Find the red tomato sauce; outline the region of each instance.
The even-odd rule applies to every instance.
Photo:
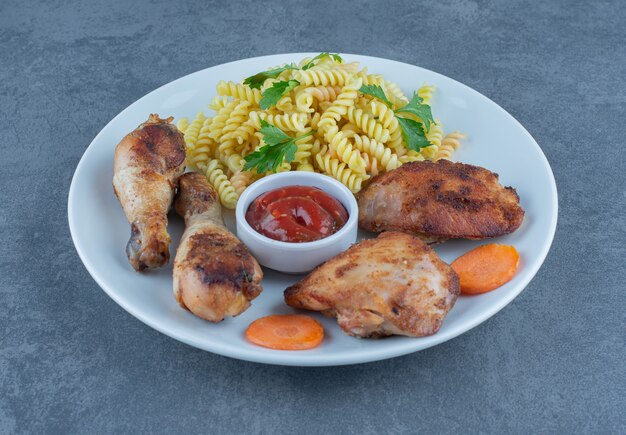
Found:
[[[253,201],[246,212],[246,220],[257,232],[275,240],[296,243],[315,241],[332,235],[345,225],[348,219],[348,214],[345,208],[338,200],[321,190],[314,187],[294,185],[276,189],[262,194]]]

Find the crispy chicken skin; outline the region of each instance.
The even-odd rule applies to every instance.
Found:
[[[450,266],[445,263],[421,240],[409,234],[398,232],[384,232],[375,239],[362,241],[318,267],[298,283],[286,289],[284,296],[287,304],[295,308],[317,311],[336,317],[339,325],[347,334],[362,337],[380,337],[394,334],[416,337],[431,335],[438,331],[447,313],[453,306],[460,291],[459,278]]]
[[[218,195],[205,177],[197,173],[187,173],[179,178],[179,189],[174,206],[177,213],[185,219],[186,228],[175,256],[173,277],[174,295],[182,307],[186,308],[199,317],[214,322],[219,322],[226,316],[235,316],[246,310],[250,305],[250,301],[257,297],[262,291],[261,281],[263,276],[260,266],[245,246],[223,224]]]
[[[113,188],[131,226],[131,236],[126,248],[126,252],[130,263],[137,271],[161,267],[169,261],[169,249],[170,239],[167,229],[167,213],[171,205],[178,177],[183,173],[186,153],[183,135],[171,122],[173,118],[161,119],[157,114],[151,114],[148,120],[123,138],[115,149]]]
[[[396,169],[376,177],[358,196],[359,214],[359,226],[363,229],[376,232],[390,230],[409,232],[428,242],[442,241],[451,238],[481,239],[500,236],[514,231],[521,225],[525,212],[519,204],[519,198],[514,188],[501,186],[498,181],[498,175],[486,169],[477,166],[441,160],[437,162],[421,161],[404,164]]]

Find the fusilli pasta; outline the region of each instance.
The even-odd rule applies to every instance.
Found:
[[[306,136],[295,141],[296,148],[293,161],[282,160],[275,172],[296,170],[321,172],[335,178],[356,193],[371,176],[396,169],[404,163],[423,160],[450,159],[465,135],[456,132],[445,135],[441,122],[437,120],[424,132],[431,145],[418,151],[408,149],[398,116],[422,122],[416,115],[406,112],[393,112],[409,103],[409,99],[397,84],[380,75],[369,73],[366,67],[360,70],[357,62],[342,63],[330,55],[315,59],[315,65],[305,70],[301,69],[312,60],[304,58],[296,69],[285,69],[276,77],[266,79],[257,89],[245,84],[221,80],[217,85],[217,94],[208,105],[215,113],[210,119],[200,112],[191,122],[185,117],[176,123],[184,138],[187,149],[187,166],[204,173],[217,191],[221,202],[227,208],[234,208],[240,194],[255,180],[265,175],[243,170],[246,156],[262,148],[265,144],[261,131],[261,121],[267,122],[292,137]],[[261,109],[260,104],[264,92],[278,82],[297,79],[299,84],[276,100],[276,104],[268,109]],[[364,85],[381,87],[392,107],[373,96],[360,91]],[[415,91],[429,105],[435,91],[435,86],[424,84]]]

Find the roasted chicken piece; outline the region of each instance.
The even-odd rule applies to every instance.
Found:
[[[250,302],[262,292],[261,282],[263,274],[259,265],[242,242],[224,226],[218,195],[203,175],[196,173],[187,173],[179,178],[179,191],[176,197],[174,206],[177,213],[185,219],[186,228],[175,256],[173,278],[174,294],[180,305],[201,318],[214,322],[220,322],[226,316],[235,316],[246,310],[250,306]]]
[[[131,235],[125,251],[131,264],[137,271],[161,267],[169,261],[169,251],[170,237],[167,231],[167,213],[171,205],[178,177],[183,173],[186,151],[182,133],[171,122],[174,118],[161,119],[157,114],[151,114],[148,119],[135,130],[123,138],[115,149],[113,188],[131,226]]]
[[[390,230],[409,232],[428,242],[437,242],[452,238],[481,239],[499,236],[513,232],[521,225],[525,212],[519,204],[519,198],[514,188],[501,186],[498,181],[498,175],[481,167],[442,160],[437,162],[421,161],[404,164],[396,169],[376,177],[358,196],[359,214],[359,226],[363,229],[376,232]]]
[[[298,283],[286,289],[284,296],[287,304],[295,308],[317,311],[337,317],[338,324],[347,334],[362,337],[378,337],[395,334],[416,337],[434,334],[439,330],[446,315],[454,304],[460,291],[459,278],[449,265],[445,263],[421,240],[409,234],[398,232],[386,232],[373,239],[362,241],[318,267]]]

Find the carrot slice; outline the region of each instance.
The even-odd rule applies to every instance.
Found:
[[[303,350],[313,348],[317,346],[322,342],[324,335],[324,331],[322,325],[311,317],[304,315],[272,315],[255,320],[250,324],[245,333],[246,338],[253,343],[268,348],[280,350]]]
[[[513,246],[496,244],[487,244],[474,249],[466,253],[452,262],[451,266],[456,272],[460,278],[461,292],[465,294],[479,294],[494,290],[512,279],[516,272],[519,262],[519,255],[517,251]]]

